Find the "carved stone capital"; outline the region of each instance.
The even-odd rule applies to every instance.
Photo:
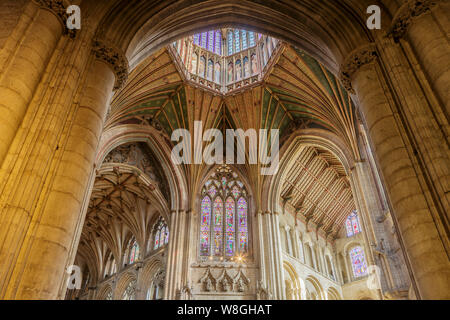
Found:
[[[67,20],[69,16],[67,13],[67,8],[68,6],[66,1],[62,0],[34,0],[32,1],[41,8],[48,10],[54,14],[58,18],[62,24],[63,28],[63,33],[71,38],[75,38],[77,31],[76,29],[67,29]]]
[[[360,47],[350,53],[346,59],[341,67],[341,73],[340,75],[341,81],[346,90],[353,94],[355,93],[351,83],[351,79],[355,72],[362,66],[370,63],[376,60],[378,56],[375,44],[372,43],[367,45]]]
[[[125,55],[120,50],[116,48],[112,45],[103,40],[98,39],[94,39],[93,43],[93,47],[92,51],[96,57],[98,59],[105,62],[111,66],[116,76],[116,81],[114,86],[114,90],[120,89],[126,81],[128,77],[128,73],[129,67],[128,61]]]
[[[397,43],[406,33],[414,18],[418,17],[423,14],[431,10],[435,6],[443,0],[410,0],[399,8],[393,19],[393,22],[388,32],[388,36],[392,36]]]

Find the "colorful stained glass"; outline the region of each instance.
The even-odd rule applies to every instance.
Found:
[[[200,34],[195,34],[194,37],[194,44],[199,45],[200,45]]]
[[[235,242],[235,202],[233,198],[229,197],[226,202],[226,241],[225,254],[228,256],[233,256],[234,252]]]
[[[166,228],[166,232],[164,242],[164,244],[168,244],[169,238],[169,232],[168,228]]]
[[[227,182],[227,178],[226,177],[222,177],[221,182],[222,182],[222,186],[225,190]]]
[[[206,49],[207,47],[207,34],[208,34],[207,32],[203,32],[201,35],[200,46]]]
[[[248,46],[247,41],[247,33],[246,31],[242,31],[242,48],[243,50],[247,49]]]
[[[213,254],[216,256],[221,256],[222,254],[222,249],[223,227],[223,202],[221,198],[217,197],[214,202],[214,210],[213,208],[214,216],[214,224],[213,228],[214,235],[214,239]]]
[[[239,251],[242,252],[246,252],[248,247],[248,235],[247,216],[247,212],[248,208],[247,205],[247,201],[242,197],[238,200],[237,213],[237,219],[238,217],[237,225],[238,231]]]
[[[129,264],[133,264],[137,259],[138,261],[139,255],[139,246],[135,240],[131,248],[131,252],[129,260]]]
[[[357,215],[356,211],[353,211],[347,218],[345,224],[347,235],[347,237],[350,237],[361,232],[358,215]]]
[[[235,52],[239,52],[241,50],[240,47],[240,31],[236,29],[235,31],[234,29],[234,36],[235,48]]]
[[[214,44],[215,32],[213,31],[209,31],[208,34],[208,42],[207,49],[212,52],[214,51]]]
[[[363,249],[361,247],[357,246],[350,251],[350,256],[352,264],[353,272],[354,276],[357,277],[361,277],[367,275],[367,266]]]
[[[215,41],[215,53],[220,55],[221,53],[221,46],[222,41],[221,36],[221,32],[220,30],[216,30]]]
[[[203,256],[209,256],[210,248],[209,236],[210,228],[211,205],[211,201],[209,197],[205,196],[202,201],[201,208],[201,214],[200,237],[200,254]]]
[[[160,246],[162,246],[164,244],[165,236],[166,228],[164,225],[161,230],[159,244],[160,242]]]
[[[160,230],[157,230],[155,237],[154,247],[154,251],[155,250],[159,248],[160,233]]]
[[[236,184],[232,189],[231,193],[233,194],[234,198],[238,199],[236,198],[238,198],[240,194],[240,190],[238,186]]]
[[[162,217],[160,217],[156,223],[153,229],[155,234],[154,239],[154,243],[153,248],[154,250],[158,249],[168,243],[169,237],[169,229],[167,225]]]
[[[249,32],[249,46],[251,47],[255,46],[255,36],[254,32]]]
[[[235,180],[238,176],[231,174],[230,170],[219,170],[212,176],[203,189],[206,194],[202,200],[201,209],[200,236],[200,256],[207,256],[232,258],[237,252],[246,253],[248,250],[248,205],[245,196],[246,194],[244,186],[240,181]]]
[[[228,55],[232,55],[234,53],[233,46],[233,34],[230,30],[228,33]]]
[[[217,190],[215,186],[213,185],[208,189],[208,193],[211,198],[214,198],[217,192]]]

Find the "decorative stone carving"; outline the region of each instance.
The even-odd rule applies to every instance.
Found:
[[[269,291],[264,284],[262,280],[260,280],[257,285],[257,300],[270,300],[272,299],[272,295]]]
[[[69,16],[67,13],[67,9],[68,5],[67,5],[66,1],[58,0],[32,0],[40,7],[46,9],[50,11],[59,19],[62,24],[63,28],[63,34],[68,36],[71,38],[75,38],[78,29],[67,29],[67,20]]]
[[[120,89],[124,84],[128,78],[129,68],[128,60],[122,52],[106,41],[98,39],[94,39],[93,44],[93,48],[92,50],[97,59],[105,62],[111,66],[116,76],[116,80],[114,90]]]
[[[235,291],[240,292],[245,292],[248,287],[250,283],[250,279],[246,276],[242,270],[241,268],[237,273],[235,277],[234,276],[234,281]]]
[[[346,90],[353,94],[355,94],[354,90],[351,83],[351,79],[355,72],[362,66],[370,63],[376,60],[378,56],[374,42],[369,44],[361,47],[351,52],[341,67],[341,81]]]
[[[223,269],[223,271],[221,275],[218,279],[217,282],[219,285],[219,289],[223,292],[229,292],[233,291],[233,286],[234,282],[233,279],[228,273],[226,269]]]
[[[193,296],[192,292],[193,290],[192,285],[187,284],[187,285],[183,287],[180,291],[180,292],[179,296],[180,300],[192,300]]]
[[[202,286],[202,290],[206,292],[211,292],[216,291],[216,280],[212,274],[210,268],[208,268],[205,272],[201,279],[200,277],[199,284],[200,282]]]
[[[413,19],[431,10],[435,6],[443,0],[411,0],[406,3],[400,7],[395,16],[392,24],[388,32],[388,36],[392,36],[395,42],[398,42],[402,38],[403,38],[412,22]]]

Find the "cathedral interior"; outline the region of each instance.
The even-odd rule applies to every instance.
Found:
[[[0,0],[0,300],[440,300],[450,300],[449,220],[450,184],[449,118],[450,98],[449,0],[376,0],[304,1],[170,0],[164,1],[116,0]],[[229,130],[256,131],[259,139],[237,137],[237,148],[244,148],[243,163],[175,163],[172,154],[179,129],[203,135],[186,150],[207,149],[206,132],[214,128],[225,136]],[[275,130],[279,136],[278,165],[274,174],[260,174],[267,163],[252,162],[251,144],[275,145],[264,133]],[[368,29],[366,8],[375,4],[381,8],[381,29]],[[80,7],[81,27],[74,29],[67,27],[69,5]]]

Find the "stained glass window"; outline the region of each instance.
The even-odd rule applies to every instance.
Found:
[[[216,30],[215,41],[215,53],[220,55],[221,53],[222,55],[221,48],[221,43],[222,41],[221,36],[221,32],[220,30]]]
[[[205,196],[202,201],[201,207],[201,211],[200,234],[200,255],[205,256],[209,256],[210,248],[209,238],[210,226],[211,204],[211,199],[207,196]]]
[[[356,210],[354,210],[347,218],[345,224],[347,235],[347,237],[350,237],[355,235],[361,232],[360,224],[359,223],[359,219]]]
[[[232,55],[234,53],[233,46],[233,34],[230,30],[228,33],[228,55]]]
[[[134,241],[131,248],[131,251],[129,259],[129,264],[132,264],[136,262],[139,258],[139,246],[136,241]]]
[[[244,184],[236,179],[238,175],[233,175],[229,169],[222,172],[220,171],[213,175],[205,184],[202,190],[202,195],[200,225],[200,256],[206,257],[210,256],[222,259],[224,258],[228,259],[232,258],[237,254],[246,254],[248,250],[248,207],[246,198],[246,192]]]
[[[216,256],[221,256],[222,254],[222,250],[223,244],[222,246],[223,234],[223,202],[221,198],[217,197],[214,202],[214,221],[213,238],[214,236],[213,255]]]
[[[226,247],[225,252],[226,256],[233,256],[233,255],[235,248],[235,223],[234,225],[235,217],[235,200],[231,197],[229,197],[226,202]]]
[[[242,48],[243,50],[247,49],[248,46],[247,41],[247,33],[246,31],[242,31]]]
[[[214,44],[215,32],[213,31],[209,31],[208,34],[208,45],[207,49],[212,52],[214,51]]]
[[[239,52],[241,50],[240,47],[240,31],[236,29],[234,32],[235,51],[235,52]]]
[[[249,46],[251,47],[255,46],[255,36],[254,32],[249,32]]]
[[[242,197],[241,197],[238,202],[237,214],[238,216],[238,231],[239,247],[239,251],[244,252],[248,251],[247,250],[248,244],[248,235],[247,216],[247,212],[248,208],[247,205],[247,201]]]
[[[359,246],[353,248],[350,252],[350,256],[353,270],[353,273],[356,278],[361,277],[367,275],[367,266],[363,249]]]
[[[169,229],[165,221],[162,217],[160,217],[155,224],[153,229],[154,235],[154,242],[153,249],[156,250],[167,244],[169,240]]]

